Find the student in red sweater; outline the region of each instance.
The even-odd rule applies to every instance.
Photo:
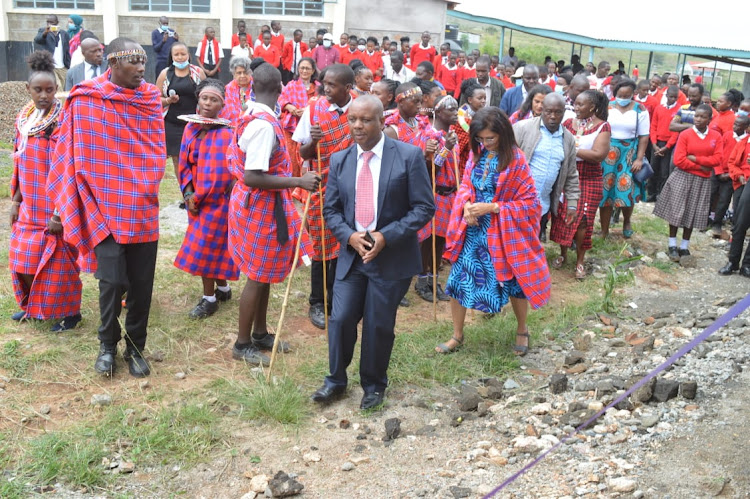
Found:
[[[677,103],[679,91],[677,86],[668,87],[666,105],[658,105],[650,114],[650,139],[652,146],[651,165],[655,173],[647,183],[648,193],[647,202],[655,202],[670,174],[673,145],[668,145],[672,142],[676,143],[678,133],[669,131],[669,125],[680,107]]]
[[[230,48],[234,48],[236,46],[240,45],[239,36],[241,34],[246,34],[246,23],[244,20],[240,20],[237,24],[238,33],[232,35],[231,46]],[[252,44],[251,36],[248,35],[248,44]]]
[[[381,53],[379,49],[379,43],[376,37],[371,36],[366,39],[366,47],[365,52],[361,55],[363,63],[373,72],[374,81],[379,81],[383,75],[384,69],[383,61]]]
[[[735,148],[739,145],[743,148],[746,142],[748,124],[750,120],[747,116],[737,116],[733,124],[733,129],[726,132],[723,136],[723,159],[721,165],[715,169],[712,179],[712,203],[715,202],[715,214],[712,229],[714,237],[721,237],[723,219],[734,197],[735,183],[739,186],[739,182],[735,182],[731,177],[729,164],[734,154],[736,158]],[[733,205],[737,210],[737,202]]]
[[[457,89],[458,94],[454,96],[458,101],[460,98],[460,91],[461,85],[466,79],[476,78],[476,71],[475,58],[473,54],[464,54],[465,58],[465,64],[459,67],[456,78]],[[462,53],[459,53],[459,59]]]
[[[434,46],[430,44],[431,36],[429,31],[424,31],[421,36],[421,43],[413,46],[411,46],[409,54],[412,68],[416,68],[421,62],[426,61],[433,62],[433,60],[437,54],[437,51]],[[435,65],[436,69],[437,65]]]
[[[721,164],[723,156],[723,141],[718,132],[709,128],[712,115],[711,107],[701,103],[697,108],[694,115],[694,126],[679,134],[674,154],[675,169],[669,177],[658,199],[653,214],[669,222],[669,232],[668,253],[671,260],[678,262],[682,256],[690,255],[689,242],[693,229],[704,230],[707,225],[711,191],[711,173]],[[679,250],[677,246],[677,233],[680,226],[683,230],[682,241]]]
[[[449,57],[451,53],[449,44],[445,43],[440,46],[440,50],[438,54],[433,57],[432,62],[435,69],[435,79],[442,82],[442,73],[444,66],[448,64],[449,60]]]
[[[745,136],[735,146],[729,160],[729,173],[735,187],[735,192],[733,198],[734,214],[733,221],[732,240],[729,251],[727,264],[718,271],[720,275],[730,275],[735,271],[739,270],[742,276],[750,278],[750,246],[745,252],[744,258],[741,262],[743,248],[745,237],[750,226],[750,189],[745,187],[750,176],[750,145],[748,141],[750,129],[750,121],[747,121],[747,115],[737,117],[746,123]]]
[[[266,62],[277,68],[279,67],[281,60],[281,52],[276,46],[271,44],[272,39],[272,35],[270,31],[267,31],[262,34],[262,43],[254,51],[254,58],[262,57]]]
[[[458,88],[457,76],[459,68],[457,61],[458,55],[455,53],[451,53],[448,57],[448,63],[442,66],[440,70],[440,77],[435,79],[441,82],[449,95],[453,95]]]
[[[735,119],[735,114],[732,108],[732,104],[734,99],[733,95],[727,92],[721,95],[716,102],[716,109],[718,113],[712,121],[710,127],[713,129],[718,131],[722,136],[728,132],[732,131]]]
[[[271,45],[275,46],[278,50],[279,54],[281,54],[283,50],[285,39],[284,35],[281,32],[281,25],[280,21],[273,20],[270,27],[271,35]]]
[[[308,50],[308,46],[302,41],[303,33],[300,29],[296,29],[293,33],[293,39],[288,41],[284,46],[281,61],[283,69],[282,74],[284,84],[286,84],[294,77],[297,72],[297,66],[302,58],[302,54]]]
[[[359,51],[358,46],[358,40],[354,35],[349,38],[348,46],[347,50],[342,53],[339,62],[343,64],[348,64],[354,59],[358,59],[364,62],[362,56],[363,52]]]
[[[650,118],[652,121],[655,109],[660,103],[660,101],[652,97],[649,92],[650,84],[647,80],[641,80],[637,82],[636,90],[633,99],[643,105],[649,113]]]
[[[344,52],[348,51],[349,47],[349,35],[346,33],[342,33],[340,36],[340,44],[335,45],[334,48],[336,48],[343,57]]]

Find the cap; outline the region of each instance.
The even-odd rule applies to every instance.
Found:
[[[515,78],[521,78],[523,75],[524,67],[522,66],[520,67],[519,67],[513,75],[512,77]]]
[[[329,40],[333,41],[334,39],[332,34],[328,33],[327,33],[323,35],[323,40]]]

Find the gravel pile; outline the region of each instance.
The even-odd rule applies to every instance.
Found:
[[[14,126],[17,115],[20,110],[29,100],[29,96],[24,82],[14,81],[9,82],[0,83],[0,142],[7,144],[12,144],[15,136]]]

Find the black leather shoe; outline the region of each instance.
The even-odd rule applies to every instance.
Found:
[[[74,329],[81,321],[82,317],[80,313],[75,315],[66,317],[58,323],[53,325],[50,330],[52,332],[62,332]]]
[[[399,303],[399,306],[402,307],[410,307],[410,302],[406,296],[404,296]]]
[[[675,262],[679,262],[680,257],[678,249],[676,246],[670,246],[668,249],[668,256],[671,261]]]
[[[331,386],[324,384],[323,386],[313,393],[311,397],[312,401],[318,403],[322,404],[329,403],[339,398],[346,393],[346,386]]]
[[[730,262],[729,262],[717,272],[720,274],[725,276],[733,274],[735,271],[739,270],[739,266],[735,265],[734,265]]]
[[[235,343],[232,350],[232,357],[236,360],[241,360],[251,365],[268,367],[270,364],[270,358],[264,354],[256,347],[251,343],[249,346],[238,348]]]
[[[215,296],[217,300],[221,302],[225,302],[229,301],[232,297],[232,290],[230,289],[226,292],[221,290],[217,288],[215,291]]]
[[[11,319],[15,321],[19,321],[19,322],[23,320],[25,316],[25,312],[24,310],[20,310],[12,315],[11,318]]]
[[[745,265],[743,266],[742,266],[739,273],[744,277],[746,277],[750,278],[750,266]]]
[[[197,319],[201,319],[206,318],[214,314],[218,309],[218,300],[211,302],[204,298],[201,298],[201,301],[191,310],[189,314],[190,318]]]
[[[422,277],[418,276],[415,285],[415,290],[418,296],[424,300],[428,302],[433,302],[433,296],[432,289],[429,277],[426,276]]]
[[[114,373],[116,368],[115,359],[117,352],[117,346],[107,346],[102,344],[100,347],[99,353],[94,366],[96,372],[107,376],[112,376]]]
[[[276,335],[274,334],[267,333],[260,338],[256,338],[253,334],[251,337],[251,344],[260,350],[272,351],[275,340]],[[279,345],[277,347],[277,351],[281,353],[287,353],[290,351],[290,347],[288,343],[283,341],[279,341]]]
[[[142,378],[150,375],[150,368],[146,360],[142,356],[140,352],[135,350],[128,350],[124,357],[128,365],[129,373],[136,378]]]
[[[360,409],[365,410],[376,408],[380,406],[384,403],[384,392],[372,392],[370,393],[365,393],[363,397],[360,405]]]
[[[444,292],[440,284],[438,282],[437,289],[437,295],[438,301],[450,301],[450,297]]]
[[[678,255],[681,257],[690,255],[690,251],[687,249],[679,249],[678,251]]]
[[[324,307],[322,303],[310,305],[309,314],[309,318],[312,324],[317,328],[321,329],[325,329],[325,322]]]

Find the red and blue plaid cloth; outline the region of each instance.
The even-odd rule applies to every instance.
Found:
[[[284,88],[277,103],[282,111],[282,128],[290,134],[294,132],[299,122],[300,118],[285,110],[286,105],[290,104],[299,109],[303,109],[308,106],[310,95],[306,89],[304,83],[298,79],[290,81]],[[311,93],[314,95],[319,84],[318,81],[314,83]]]
[[[507,281],[515,277],[532,307],[536,309],[546,304],[549,299],[551,281],[544,251],[538,238],[541,209],[527,162],[523,153],[519,148],[514,147],[514,159],[498,176],[496,193],[493,201],[499,204],[500,210],[499,214],[493,216],[493,221],[488,231],[488,244],[498,281]],[[470,156],[465,173],[454,203],[446,243],[445,258],[452,262],[456,262],[462,250],[467,225],[463,217],[464,204],[475,201],[476,195],[471,180],[471,172],[475,165]]]
[[[458,142],[454,147],[455,155],[445,147],[445,141],[446,132],[431,128],[428,132],[428,139],[433,139],[438,141],[438,148],[433,161],[435,170],[435,177],[438,192],[442,188],[456,188],[456,178],[455,167],[458,156]],[[450,194],[446,195],[436,194],[435,202],[436,208],[435,214],[436,232],[438,236],[445,237],[447,233],[453,202],[456,196],[456,190]]]
[[[16,301],[28,317],[42,320],[63,318],[80,312],[81,294],[82,287],[76,262],[77,250],[63,241],[62,237],[48,233],[47,224],[54,211],[54,206],[48,197],[45,189],[47,181],[50,157],[58,136],[54,122],[49,127],[28,138],[25,150],[14,158],[11,186],[11,195],[20,191],[23,200],[20,207],[18,220],[12,226],[8,259]],[[30,290],[25,287],[17,274],[26,274],[35,276]],[[21,141],[17,127],[16,146]]]
[[[85,254],[92,252],[94,247],[111,234],[116,242],[124,244],[158,241],[159,229],[159,214],[158,191],[165,167],[166,148],[159,90],[154,85],[144,82],[136,89],[122,88],[109,81],[110,70],[95,79],[83,81],[70,92],[65,104],[60,130],[60,137],[51,160],[51,171],[47,190],[60,212],[65,231],[65,239]]]
[[[195,202],[199,213],[194,215],[188,211],[189,224],[181,247],[174,261],[176,267],[192,275],[221,280],[239,280],[239,271],[228,250],[228,216],[230,187],[234,177],[228,167],[227,150],[233,138],[233,131],[230,127],[220,126],[209,128],[204,136],[200,137],[204,126],[194,123],[188,123],[184,129],[179,158],[179,181],[183,193],[189,184],[193,186]]]
[[[326,98],[319,98],[310,106],[310,116],[311,124],[320,126],[323,133],[323,138],[319,143],[321,163],[318,164],[317,158],[311,161],[311,171],[318,173],[321,177],[322,192],[324,197],[328,175],[331,155],[348,147],[353,143],[349,130],[348,120],[346,112],[340,115],[337,111],[329,111],[330,103]],[[325,238],[322,233],[323,221],[321,210],[321,201],[319,193],[315,190],[312,194],[308,217],[308,231],[313,244],[314,252],[313,259],[319,261],[323,260],[322,248],[323,240],[325,241],[325,260],[336,259],[339,252],[339,244],[329,229],[325,227]],[[293,191],[293,196],[301,202],[306,202],[308,192],[298,188]]]
[[[282,283],[292,268],[297,238],[302,237],[300,257],[311,254],[312,248],[306,234],[302,229],[301,219],[292,201],[289,189],[280,191],[286,217],[289,235],[289,240],[282,246],[277,240],[277,225],[274,216],[274,204],[277,191],[246,187],[244,183],[244,169],[246,154],[239,148],[238,141],[248,124],[255,119],[260,119],[268,122],[273,126],[277,141],[277,146],[272,153],[267,174],[286,177],[291,177],[290,162],[284,140],[284,136],[279,120],[267,112],[256,110],[251,114],[242,115],[229,148],[229,159],[231,172],[237,179],[231,195],[229,206],[229,245],[231,254],[237,266],[251,280],[263,283]]]
[[[244,102],[251,101],[252,78],[250,78],[250,82],[247,88],[243,91],[235,81],[233,80],[225,86],[225,104],[219,116],[221,118],[229,119],[235,125],[243,112],[242,106]],[[245,94],[243,99],[243,92]]]

